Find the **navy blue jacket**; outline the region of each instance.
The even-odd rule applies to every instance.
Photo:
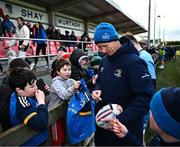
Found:
[[[48,113],[47,106],[43,104],[37,106],[37,102],[36,98],[25,97],[16,95],[15,92],[11,94],[10,107],[11,122],[13,126],[17,125],[18,124],[23,123],[32,129],[36,131],[44,131],[47,129],[48,123]],[[14,105],[14,100],[12,99],[15,99],[15,103]],[[11,111],[15,111],[16,112],[11,112]],[[33,106],[32,104],[33,101]],[[32,99],[34,100],[31,100]]]
[[[48,124],[48,115],[47,106],[42,104],[38,106],[36,105],[38,105],[37,101],[35,97],[32,97],[18,96],[15,92],[11,94],[10,103],[10,118],[12,126],[15,126],[21,123],[23,123],[32,129],[39,132],[41,132],[36,135],[35,135],[24,143],[23,142],[22,146],[34,146],[42,144],[43,142],[47,140],[48,136],[47,128]]]
[[[154,90],[150,74],[149,74],[146,63],[138,56],[139,54],[137,50],[134,47],[132,43],[127,43],[129,44],[125,44],[119,49],[111,56],[105,56],[102,60],[101,64],[98,78],[96,88],[102,90],[102,101],[98,102],[95,110],[96,112],[105,105],[109,103],[113,103],[121,105],[123,108],[123,113],[117,116],[117,117],[137,138],[142,141],[142,119],[144,115],[148,112],[149,108],[149,104],[152,97],[154,93]],[[113,133],[99,127],[98,126],[95,135],[95,145],[124,145],[119,138],[114,135]]]
[[[180,142],[167,142],[163,141],[163,139],[159,136],[154,136],[151,140],[149,144],[147,145],[150,146],[180,146]],[[123,138],[122,137],[122,141],[123,141],[125,146],[142,146],[144,145],[140,143],[135,136],[133,136],[131,132],[128,132],[126,136]]]

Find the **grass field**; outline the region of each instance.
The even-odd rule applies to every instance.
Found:
[[[172,61],[169,61],[165,62],[165,68],[163,69],[157,69],[157,90],[162,89],[160,88],[172,86],[180,87],[180,56],[177,56],[176,60]],[[153,135],[154,135],[152,131],[151,132],[148,126],[146,133],[145,138],[146,143],[148,143]]]

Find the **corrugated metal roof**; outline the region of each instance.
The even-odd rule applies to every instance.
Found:
[[[135,34],[146,32],[147,32],[147,30],[137,22],[128,16],[128,15],[121,11],[119,7],[111,0],[26,0],[26,2],[33,4],[37,4],[37,5],[45,7],[54,11],[62,13],[82,19],[88,22],[98,24],[102,22],[108,22],[113,24],[116,28],[118,32],[123,33],[129,31]]]

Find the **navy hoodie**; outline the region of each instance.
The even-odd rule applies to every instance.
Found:
[[[132,43],[127,43],[129,44],[125,44],[119,49],[111,56],[105,56],[102,60],[100,67],[99,76],[97,82],[96,89],[102,90],[102,101],[98,102],[95,109],[96,114],[100,108],[109,103],[113,103],[121,105],[123,108],[123,113],[122,113],[116,117],[128,128],[129,132],[130,131],[140,140],[142,141],[142,129],[143,131],[142,123],[142,119],[144,115],[148,112],[149,108],[149,104],[152,97],[154,93],[154,90],[150,74],[149,74],[146,63],[138,56],[139,54],[137,50],[134,47]],[[117,137],[111,132],[101,128],[97,126],[97,130],[95,134],[95,145],[124,145],[123,141]]]

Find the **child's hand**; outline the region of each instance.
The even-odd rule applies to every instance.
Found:
[[[102,100],[101,96],[100,98],[102,92],[100,91],[102,90],[96,90],[92,92],[92,98],[97,101]]]
[[[74,88],[74,90],[78,90],[80,86],[80,81],[75,81],[73,86]]]
[[[92,82],[95,86],[96,82],[97,78],[98,78],[98,74],[97,74],[93,76],[92,78]]]
[[[39,105],[41,104],[45,104],[45,96],[44,92],[40,90],[36,90],[35,95],[35,96],[37,100]]]
[[[48,91],[50,91],[50,89],[49,85],[45,83],[45,87],[44,88]]]

